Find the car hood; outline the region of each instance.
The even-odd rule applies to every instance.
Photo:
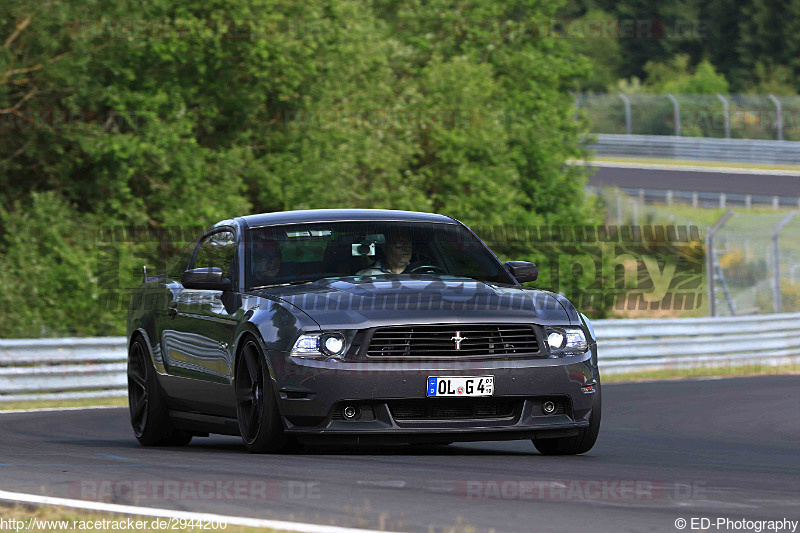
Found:
[[[574,307],[566,298],[546,291],[486,283],[464,278],[422,275],[413,277],[403,276],[353,277],[320,280],[309,284],[261,289],[270,296],[279,298],[309,316],[324,329],[364,328],[396,324],[417,324],[463,322],[502,322],[559,325],[579,324],[580,320]]]

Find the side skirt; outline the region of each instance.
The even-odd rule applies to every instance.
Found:
[[[197,434],[206,434],[210,433],[235,436],[239,436],[240,433],[237,419],[218,416],[201,414],[182,411],[169,410],[169,416],[175,426],[180,429]]]

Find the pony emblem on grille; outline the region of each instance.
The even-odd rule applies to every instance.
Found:
[[[465,337],[461,337],[460,331],[456,331],[456,335],[450,338],[455,342],[455,346],[456,350],[460,350],[461,348],[461,342],[467,339]]]

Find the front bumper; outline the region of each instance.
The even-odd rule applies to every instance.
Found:
[[[326,436],[368,440],[372,437],[382,439],[393,437],[405,441],[450,441],[515,439],[569,436],[588,425],[595,398],[599,399],[599,375],[596,362],[596,348],[594,344],[586,354],[557,359],[490,359],[466,361],[406,361],[349,363],[316,361],[292,357],[286,354],[273,354],[270,361],[278,397],[279,408],[288,434]],[[491,375],[495,377],[495,393],[490,399],[515,405],[513,411],[502,416],[416,418],[398,417],[391,407],[408,400],[439,402],[444,398],[427,398],[427,378],[431,376],[478,376]],[[553,414],[543,414],[542,403],[548,399],[559,401],[566,407]],[[341,415],[343,405],[354,405],[359,411],[358,419],[346,420]],[[478,398],[456,398],[456,402],[470,402]],[[596,385],[591,393],[585,392],[586,385]]]

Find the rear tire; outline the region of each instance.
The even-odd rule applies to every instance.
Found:
[[[264,356],[255,340],[251,338],[245,341],[236,365],[235,380],[235,387],[237,414],[241,436],[249,452],[254,454],[273,453],[288,451],[294,441],[284,434],[283,424],[277,405],[270,375]]]
[[[599,388],[590,417],[590,423],[588,427],[579,428],[579,432],[577,436],[569,437],[536,439],[532,439],[533,444],[540,453],[544,455],[572,455],[586,453],[593,447],[597,439],[599,432],[601,416],[601,398]]]
[[[156,373],[151,361],[148,348],[141,337],[137,337],[131,344],[129,351],[127,371],[129,408],[132,428],[137,439],[143,446],[185,446],[191,441],[192,435],[176,429],[172,424],[168,416],[167,408],[163,393],[157,380]]]

